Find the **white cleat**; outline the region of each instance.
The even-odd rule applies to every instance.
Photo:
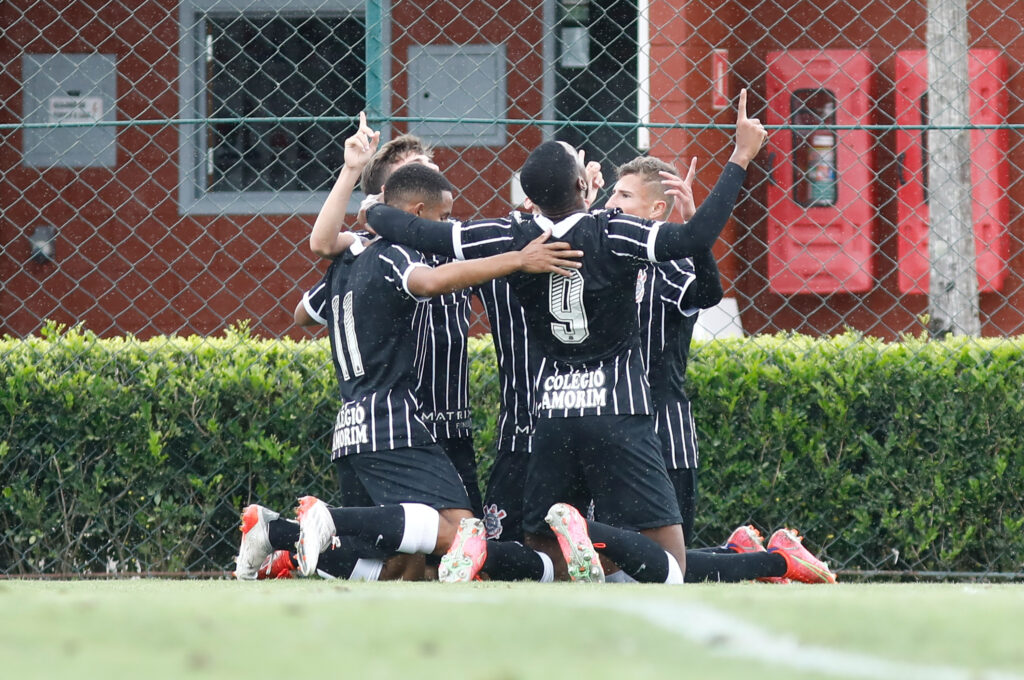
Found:
[[[242,533],[239,553],[235,560],[236,564],[234,575],[237,580],[256,580],[259,569],[268,556],[274,552],[269,537],[268,524],[279,518],[279,513],[254,503],[244,508],[241,517],[241,525],[240,529]]]
[[[316,573],[316,569],[320,554],[337,541],[336,528],[327,505],[322,501],[312,496],[306,496],[299,499],[297,514],[300,530],[297,546],[297,558],[299,569],[303,576],[308,577]]]

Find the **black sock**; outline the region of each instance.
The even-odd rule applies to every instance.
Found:
[[[345,536],[355,537],[372,547],[385,553],[396,553],[402,542],[405,529],[405,511],[401,505],[358,508],[331,508],[330,512],[335,524],[337,534],[344,544]]]
[[[780,554],[764,552],[718,554],[700,550],[687,550],[687,567],[683,578],[687,583],[708,581],[719,582],[736,582],[765,577],[776,577],[785,575],[787,568],[785,560]]]
[[[358,538],[352,537],[346,537],[341,540],[339,547],[329,548],[320,555],[317,566],[318,570],[340,579],[347,579],[351,574],[356,563],[361,559],[368,559],[385,560],[390,554],[377,549]]]
[[[701,552],[715,554],[734,554],[736,551],[733,550],[724,546],[713,546],[711,547],[707,547],[692,549]]]
[[[670,573],[668,560],[672,558],[659,544],[638,532],[616,528],[599,522],[587,520],[587,524],[590,537],[596,548],[614,562],[625,572],[639,582],[665,583]]]
[[[283,519],[277,519],[268,523],[268,534],[271,545],[274,550],[288,550],[293,553],[299,538],[299,525],[296,521]]]
[[[492,580],[507,581],[527,580],[540,581],[544,574],[544,562],[537,552],[517,542],[511,541],[488,541],[487,557],[482,569]]]

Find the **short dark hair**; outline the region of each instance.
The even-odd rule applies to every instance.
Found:
[[[410,154],[422,154],[432,159],[433,149],[417,137],[412,135],[401,135],[384,144],[374,155],[361,173],[360,184],[363,191],[368,194],[378,194],[386,182],[393,166]]]
[[[526,196],[539,208],[551,211],[571,207],[579,193],[577,183],[580,178],[579,160],[562,142],[549,141],[541,144],[531,152],[524,164],[520,173],[520,182]]]
[[[660,172],[666,172],[675,175],[677,171],[671,165],[660,159],[650,156],[639,156],[615,169],[618,180],[627,175],[638,175],[646,186],[654,186],[662,199],[666,201],[666,215],[670,213],[674,205],[674,196],[665,193],[664,186],[661,182]]]
[[[452,192],[452,188],[449,182],[438,172],[424,165],[417,163],[413,163],[401,167],[394,171],[387,180],[383,193],[383,202],[390,205],[419,202],[433,205],[441,202],[444,192]]]

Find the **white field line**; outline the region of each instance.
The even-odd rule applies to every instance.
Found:
[[[633,616],[704,647],[713,653],[750,659],[776,667],[822,673],[839,678],[867,678],[875,680],[1024,680],[1024,676],[998,671],[974,671],[951,666],[919,664],[888,660],[880,657],[800,642],[791,635],[771,632],[703,604],[660,601],[646,598],[627,598],[608,593],[599,597],[589,594],[585,597],[558,598],[563,605],[593,609],[600,609]],[[485,592],[449,587],[430,592],[404,593],[394,597],[432,599],[473,604],[523,604],[523,599],[513,600],[501,596],[495,591]],[[381,593],[349,592],[345,595],[369,599],[380,598]]]
[[[993,671],[972,671],[948,666],[924,665],[888,660],[874,656],[803,643],[789,635],[774,633],[718,611],[705,605],[690,603],[685,604],[650,600],[610,598],[602,604],[591,605],[633,615],[714,651],[729,655],[761,660],[771,659],[771,666],[783,666],[799,670],[824,673],[836,677],[905,680],[1024,680],[1024,676]]]

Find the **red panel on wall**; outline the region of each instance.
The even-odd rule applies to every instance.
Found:
[[[774,132],[770,137],[771,182],[768,188],[768,273],[770,289],[781,294],[808,293],[865,292],[873,286],[873,256],[872,227],[875,214],[871,198],[872,169],[871,165],[872,137],[866,129],[828,129],[829,125],[845,126],[870,124],[873,65],[865,53],[853,50],[797,50],[768,53],[767,98],[767,124],[803,126]]]
[[[1002,288],[1006,273],[1008,250],[1009,198],[1007,192],[1009,176],[1009,134],[1007,130],[978,129],[970,132],[972,213],[979,291],[996,291]],[[899,186],[897,191],[899,290],[908,293],[928,293],[929,284],[928,234],[929,220],[926,131],[898,129],[896,135],[896,150],[900,168]],[[997,125],[1006,122],[1010,95],[1005,87],[1009,72],[1005,58],[997,49],[977,49],[969,52],[968,69],[970,122],[976,125]],[[923,50],[907,50],[896,53],[894,69],[896,88],[895,112],[898,125],[927,125],[927,53]]]

